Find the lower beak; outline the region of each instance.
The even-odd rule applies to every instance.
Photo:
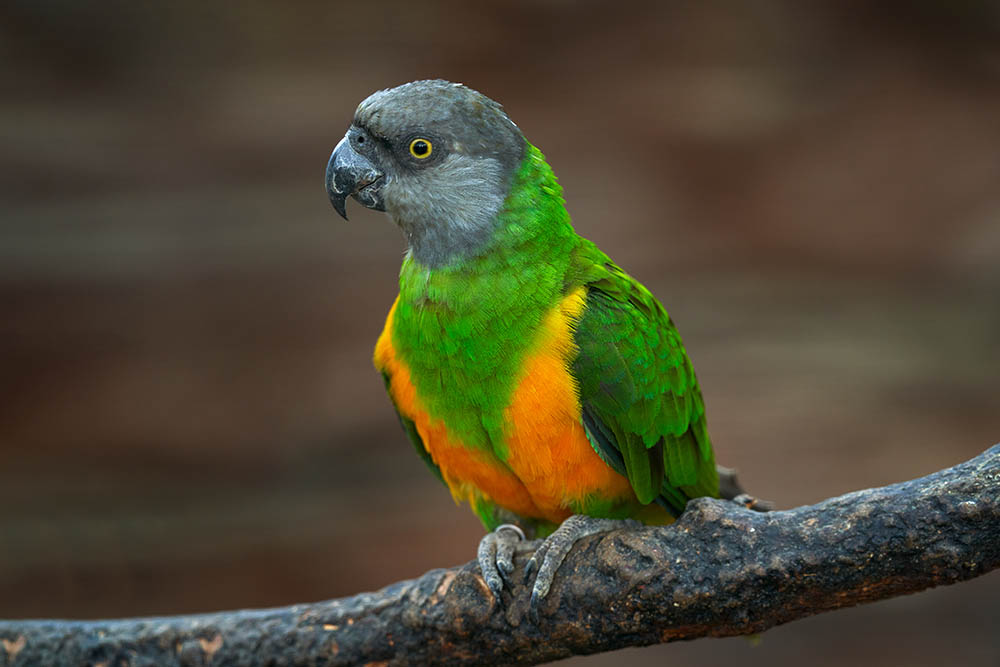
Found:
[[[336,146],[329,160],[326,170],[326,187],[331,202],[336,211],[346,220],[346,197],[353,196],[365,206],[377,210],[384,210],[378,184],[383,175],[369,159],[355,151],[350,142],[350,132]]]

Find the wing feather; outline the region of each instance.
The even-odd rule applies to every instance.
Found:
[[[703,401],[694,372],[675,327],[660,303],[644,287],[617,267],[594,245],[584,241],[573,262],[580,282],[588,290],[584,309],[575,329],[574,338],[578,352],[571,369],[580,391],[582,419],[591,444],[608,465],[627,476],[640,502],[657,502],[679,514],[688,498],[704,495],[717,495],[718,482],[711,445],[705,425]]]

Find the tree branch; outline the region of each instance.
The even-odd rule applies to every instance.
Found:
[[[210,665],[214,666],[293,665],[538,663],[572,655],[699,637],[750,634],[812,614],[966,580],[1000,567],[1000,444],[968,462],[913,481],[850,494],[792,510],[758,514],[732,502],[709,499],[694,500],[675,525],[609,533],[582,540],[567,559],[545,604],[539,626],[525,617],[529,589],[518,583],[497,605],[482,580],[474,562],[392,585],[380,591],[337,600],[272,609],[170,617],[86,622],[49,620],[0,622],[0,665]],[[521,568],[533,544],[528,542],[519,552]]]

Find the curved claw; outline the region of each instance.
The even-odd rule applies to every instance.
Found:
[[[484,580],[496,599],[500,600],[504,582],[514,570],[514,549],[517,543],[526,539],[522,530],[514,524],[503,524],[483,537],[479,544],[477,551],[477,558]]]
[[[564,521],[538,548],[527,564],[525,570],[525,582],[537,568],[529,605],[529,616],[536,625],[539,619],[539,609],[542,602],[549,593],[557,571],[576,542],[587,536],[624,527],[636,527],[642,524],[638,521],[627,519],[622,520],[594,518],[584,515],[573,515]]]
[[[514,569],[514,550],[517,543],[525,539],[522,532],[518,539],[497,539],[495,562],[501,577],[510,584],[510,576]]]

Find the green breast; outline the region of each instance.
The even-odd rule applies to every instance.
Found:
[[[580,240],[572,230],[558,184],[540,152],[531,145],[498,218],[495,236],[480,256],[432,270],[407,257],[400,273],[400,294],[392,334],[393,346],[411,370],[413,384],[432,418],[444,420],[450,432],[470,447],[491,450],[502,459],[506,459],[504,412],[520,375],[521,365],[545,313],[562,298],[571,253]]]

